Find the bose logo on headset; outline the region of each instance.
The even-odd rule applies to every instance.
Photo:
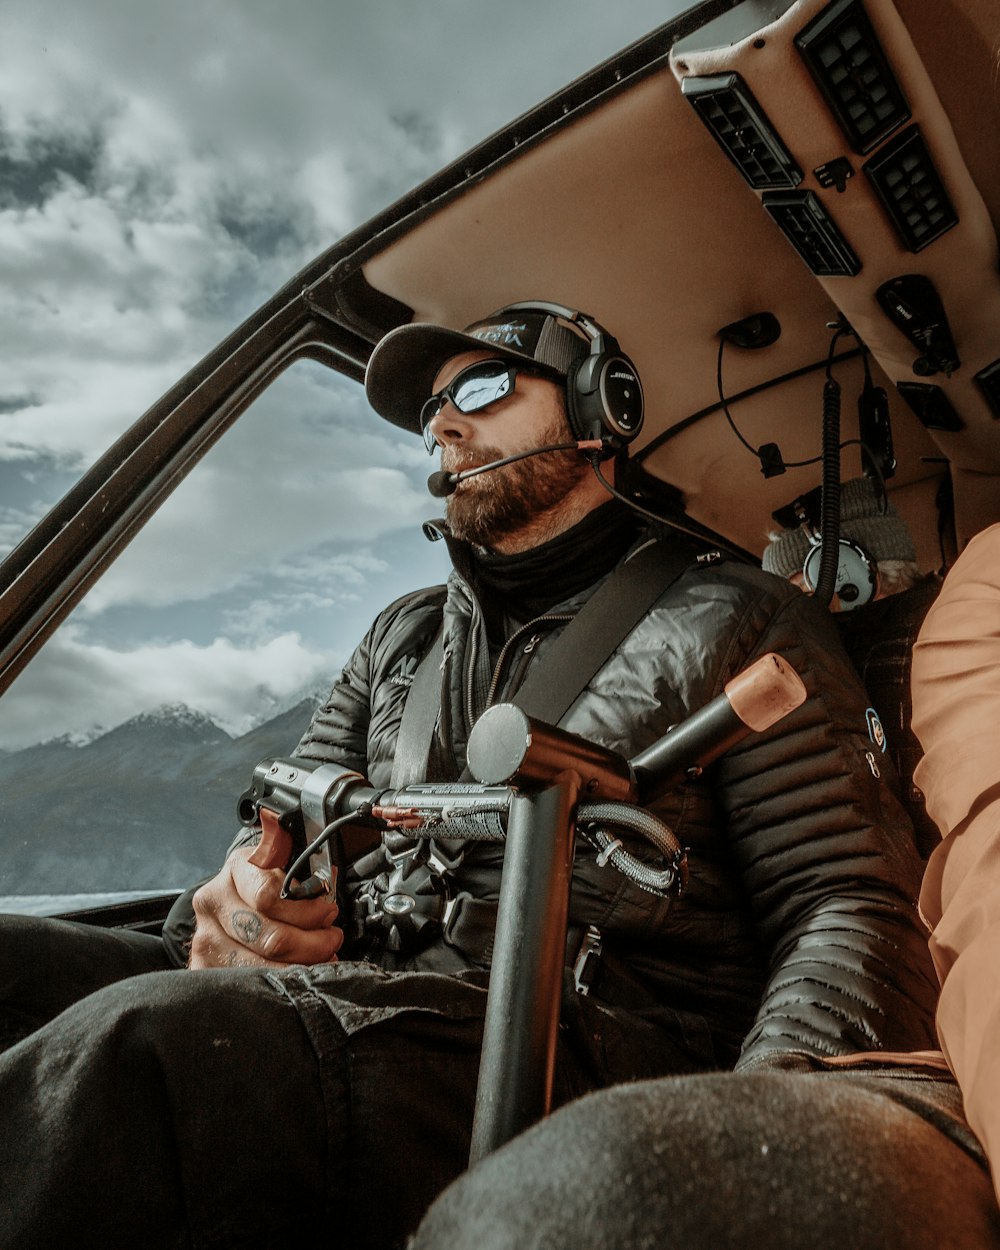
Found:
[[[561,305],[542,301],[526,301],[506,306],[502,312],[536,311],[560,318],[580,330],[589,342],[589,353],[569,366],[566,382],[567,415],[573,436],[578,440],[601,439],[609,456],[631,442],[641,430],[644,413],[643,389],[633,363],[621,350],[615,338],[588,315]]]

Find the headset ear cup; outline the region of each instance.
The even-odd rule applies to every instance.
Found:
[[[632,363],[619,351],[609,350],[584,358],[573,372],[572,385],[572,402],[575,408],[575,420],[583,438],[601,438],[607,445],[609,453],[628,445],[640,431],[643,419],[643,400],[641,384]]]
[[[609,354],[603,364],[600,389],[605,423],[622,446],[629,444],[640,432],[644,418],[644,398],[640,378],[630,359],[619,351],[614,354]]]
[[[834,589],[840,602],[840,611],[849,611],[862,606],[878,597],[879,577],[877,561],[859,545],[848,539],[840,538],[838,546],[838,567]],[[822,548],[817,544],[808,551],[803,566],[802,574],[807,588],[812,592],[818,582]]]
[[[504,307],[503,312],[517,310],[542,312],[565,320],[583,331],[589,341],[589,353],[568,366],[566,378],[566,411],[571,433],[578,441],[602,440],[605,455],[610,456],[628,445],[640,431],[643,421],[643,394],[640,380],[633,364],[622,352],[616,340],[591,317],[562,305],[543,301],[524,301]]]

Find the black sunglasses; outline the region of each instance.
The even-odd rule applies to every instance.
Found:
[[[433,433],[429,429],[430,422],[440,413],[445,402],[450,402],[458,412],[468,415],[482,410],[514,393],[516,376],[520,373],[557,379],[556,372],[536,367],[527,367],[499,359],[476,362],[462,370],[439,392],[431,396],[423,405],[420,415],[420,429],[429,454],[433,454],[437,446]]]

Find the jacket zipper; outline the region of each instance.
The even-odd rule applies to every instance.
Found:
[[[496,697],[504,669],[513,651],[525,634],[536,629],[540,625],[550,625],[560,622],[570,622],[573,618],[573,614],[551,614],[537,617],[525,624],[506,640],[496,662],[488,694],[486,707],[492,706]],[[543,635],[535,632],[524,647],[523,654],[531,655]]]
[[[461,575],[456,573],[457,580],[464,590],[470,605],[470,612],[464,668],[461,678],[465,705],[466,725],[466,733],[470,732],[475,719],[474,706],[474,671],[478,652],[479,636],[479,622],[482,616],[478,601],[470,586]]]

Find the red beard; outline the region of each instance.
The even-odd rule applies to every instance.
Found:
[[[502,467],[460,482],[446,504],[449,526],[456,537],[488,549],[508,535],[522,529],[540,516],[561,503],[566,496],[589,472],[588,462],[575,450],[549,452]],[[464,452],[453,444],[445,448],[442,454],[442,468],[454,472],[483,465],[513,453],[496,448],[479,449],[476,453]],[[569,430],[562,423],[540,433],[536,446],[570,440]]]

